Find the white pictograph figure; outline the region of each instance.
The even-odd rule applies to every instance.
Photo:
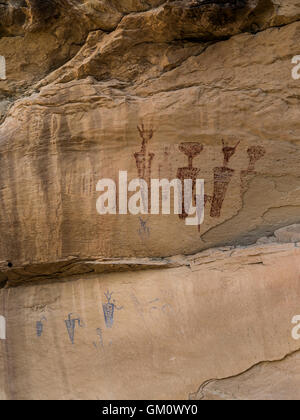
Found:
[[[0,80],[6,80],[6,62],[5,57],[4,57],[0,55]]]
[[[0,315],[0,340],[5,340],[6,338],[6,321],[5,317]]]

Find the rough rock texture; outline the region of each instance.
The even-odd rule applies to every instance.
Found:
[[[275,237],[279,242],[286,243],[295,242],[293,243],[299,242],[300,236],[300,225],[294,225],[286,227],[285,227],[276,231],[275,233]]]
[[[17,267],[65,260],[72,256],[80,259],[128,257],[164,257],[181,253],[189,254],[221,244],[251,243],[264,234],[270,234],[277,228],[299,221],[299,133],[298,103],[299,83],[291,78],[291,57],[298,53],[299,22],[296,4],[282,7],[269,1],[199,3],[187,1],[178,1],[152,5],[128,8],[119,6],[120,12],[102,2],[85,2],[79,6],[75,0],[70,10],[64,7],[64,2],[49,2],[57,12],[57,16],[40,9],[33,3],[23,10],[27,17],[23,26],[16,26],[25,34],[1,37],[0,50],[7,60],[7,81],[0,81],[0,91],[8,102],[21,95],[25,98],[14,101],[0,128],[1,168],[0,261],[10,261]],[[200,235],[196,227],[187,227],[178,216],[99,216],[96,211],[96,183],[102,177],[117,179],[119,170],[127,170],[131,180],[140,174],[135,156],[141,149],[142,138],[136,127],[143,123],[147,132],[151,126],[155,133],[149,143],[149,151],[154,154],[151,164],[151,178],[176,178],[179,168],[187,167],[187,158],[179,148],[180,143],[195,142],[203,145],[203,152],[195,157],[193,163],[206,183],[206,216]],[[73,22],[80,27],[76,30],[65,22],[78,14],[78,7],[85,12]],[[225,163],[225,147],[233,149]],[[116,22],[107,17],[107,13],[119,16]],[[17,7],[4,8],[9,15]],[[111,27],[103,27],[108,20]],[[89,18],[90,12],[97,22]],[[45,77],[55,67],[59,68]]]
[[[292,317],[299,312],[299,280],[300,158],[299,81],[292,78],[292,57],[300,54],[300,6],[298,0],[2,0],[0,4],[0,55],[6,58],[6,80],[0,80],[0,312],[8,319],[8,339],[0,342],[0,398],[187,398],[189,394],[199,397],[198,387],[207,380],[232,377],[261,362],[281,359],[300,346],[290,335]],[[137,177],[174,179],[181,174],[195,173],[205,180],[205,218],[202,227],[188,227],[179,215],[99,215],[96,210],[96,184],[102,178],[118,179],[119,170],[128,171],[129,180]],[[120,321],[111,328],[104,323],[103,311],[113,311]],[[224,384],[217,382],[204,389],[211,397]],[[49,378],[47,366],[56,365],[56,374]],[[254,247],[222,250],[226,246],[248,246],[257,243]],[[232,395],[239,397],[233,380],[229,385]],[[76,342],[72,343],[72,322],[76,324]],[[128,378],[136,385],[128,390]],[[187,257],[200,252],[199,257]]]

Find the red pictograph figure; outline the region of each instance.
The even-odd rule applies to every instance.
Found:
[[[199,155],[203,150],[203,145],[199,143],[194,142],[181,143],[179,146],[179,150],[183,153],[188,157],[188,166],[186,167],[178,168],[177,175],[177,179],[181,180],[184,190],[184,179],[191,179],[193,182],[192,186],[193,196],[194,196],[197,177],[201,169],[193,167],[193,161],[195,157]],[[185,212],[184,203],[184,192],[183,194],[182,214],[178,216],[182,219],[188,218],[188,214]]]
[[[148,197],[143,196],[143,200],[148,201],[148,207],[149,213],[151,206],[150,202],[151,192],[151,181],[152,165],[155,154],[149,151],[149,141],[153,138],[154,132],[153,128],[146,129],[146,128],[143,122],[140,126],[137,126],[138,131],[142,140],[141,151],[134,153],[134,157],[135,157],[138,174],[139,179],[143,179],[147,183],[148,189]],[[148,222],[140,218],[140,219],[145,225]]]
[[[210,216],[213,218],[217,218],[221,216],[221,212],[224,201],[226,196],[227,190],[235,170],[228,167],[229,162],[232,157],[236,152],[239,142],[234,147],[226,146],[224,140],[222,140],[223,148],[224,162],[222,167],[218,167],[214,168],[214,192],[211,201],[212,202],[211,207]],[[206,201],[211,200],[207,195]]]
[[[0,80],[6,80],[6,61],[5,57],[0,55]]]
[[[149,141],[153,138],[154,132],[152,128],[148,129],[145,128],[144,124],[140,124],[142,125],[137,127],[142,140],[141,151],[134,153],[139,178],[145,180],[148,185],[149,189],[151,185],[151,176],[152,162],[156,154],[149,152]]]
[[[241,172],[240,176],[241,182],[241,196],[242,198],[244,194],[247,189],[248,184],[252,177],[256,175],[255,166],[258,161],[263,158],[266,153],[266,151],[263,146],[255,145],[257,146],[252,146],[248,148],[247,152],[249,159],[249,164],[247,169],[242,171]]]

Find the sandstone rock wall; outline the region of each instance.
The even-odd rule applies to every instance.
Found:
[[[0,398],[173,398],[204,397],[196,391],[206,380],[229,378],[260,362],[280,359],[298,348],[290,333],[291,319],[298,311],[298,229],[274,232],[281,228],[299,223],[300,196],[299,111],[300,83],[292,77],[292,58],[300,54],[300,9],[298,0],[118,0],[3,0],[0,5],[0,55],[6,59],[6,80],[0,80],[0,310],[8,320],[8,339],[0,342]],[[96,209],[98,181],[102,178],[118,179],[119,171],[127,171],[129,179],[140,177],[174,179],[189,168],[186,149],[192,149],[192,165],[198,176],[205,180],[205,218],[202,227],[189,226],[177,215],[99,215]],[[116,322],[109,328],[103,319],[105,305],[115,312]],[[224,246],[252,246],[263,235],[262,245],[222,251]],[[46,366],[56,365],[55,379],[48,376]],[[129,378],[135,385],[131,390],[126,385]],[[76,331],[73,345],[72,327],[75,321]]]
[[[65,16],[62,4],[55,3],[61,12],[60,17],[33,29],[28,22],[23,28],[24,36],[2,37],[0,47],[7,60],[8,80],[0,82],[0,88],[8,101],[19,95],[26,96],[12,104],[0,128],[1,148],[1,261],[11,261],[18,267],[28,264],[53,262],[73,256],[80,258],[150,256],[163,257],[181,253],[190,254],[219,244],[250,243],[263,234],[269,234],[279,227],[299,221],[298,93],[299,83],[291,78],[291,58],[298,53],[298,38],[299,28],[297,8],[277,5],[267,2],[251,2],[245,6],[209,4],[197,7],[189,2],[171,2],[146,11],[125,12],[116,27],[107,32],[84,25],[86,15],[74,20],[87,31],[73,52],[67,47],[80,32],[73,29],[71,37],[66,33],[52,45],[53,28],[71,28],[60,19],[71,19],[73,11]],[[117,179],[119,170],[127,170],[131,178],[137,177],[138,171],[134,154],[140,151],[142,139],[136,127],[143,123],[155,133],[148,146],[154,155],[151,165],[151,177],[174,179],[179,168],[187,166],[187,158],[179,149],[180,143],[195,142],[203,145],[203,152],[196,156],[193,163],[206,183],[207,200],[205,221],[200,234],[196,228],[186,226],[178,217],[101,216],[96,213],[96,182],[103,177]],[[223,140],[226,147],[237,147],[228,164],[231,171],[227,185],[216,186],[216,171],[224,171]],[[223,189],[224,200],[221,204],[212,197]],[[58,69],[45,78],[54,64],[47,61],[52,57]],[[98,25],[107,20],[106,11],[101,11]],[[23,48],[31,45],[25,36],[34,37],[32,51]],[[216,16],[223,17],[225,21],[215,22]],[[251,29],[254,20],[260,28]],[[37,78],[31,68],[34,64],[37,70]],[[22,65],[20,59],[28,60],[28,65]],[[37,19],[34,12],[30,21]],[[16,52],[20,42],[21,53]]]
[[[6,316],[8,333],[7,341],[1,341],[0,368],[5,365],[2,379],[5,398],[13,399],[184,399],[201,397],[200,386],[210,380],[238,375],[261,361],[275,361],[300,349],[300,343],[292,338],[292,317],[299,312],[300,274],[299,244],[275,244],[236,249],[218,249],[182,259],[178,268],[117,273],[95,274],[65,278],[57,282],[43,280],[32,285],[0,290],[0,312]],[[298,395],[299,383],[290,396]]]

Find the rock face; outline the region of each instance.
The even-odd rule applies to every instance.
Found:
[[[298,313],[295,294],[298,289],[298,227],[285,228],[300,222],[299,80],[293,76],[293,57],[300,54],[300,9],[298,0],[3,0],[0,5],[0,54],[6,61],[6,80],[0,80],[0,272],[0,314],[6,314],[9,335],[0,355],[0,371],[3,381],[0,398],[187,398],[190,393],[198,399],[197,388],[208,379],[231,377],[262,361],[278,360],[297,348],[297,342],[290,337],[291,318]],[[99,180],[105,178],[118,181],[120,171],[127,171],[129,181],[135,178],[172,180],[193,174],[205,180],[205,217],[201,228],[186,225],[184,218],[174,214],[98,214],[96,206],[100,193],[96,189]],[[127,390],[129,372],[140,372],[143,383],[132,378],[137,387]],[[58,367],[55,384],[47,375],[46,365],[55,362]],[[198,257],[187,257],[200,252],[201,268],[196,274],[192,268]],[[250,246],[260,240],[255,247],[222,250],[224,246]],[[113,314],[121,319],[118,327],[110,324]],[[90,354],[89,363],[85,363],[85,351]],[[119,354],[120,343],[126,343]],[[49,347],[49,358],[43,357]]]
[[[178,268],[159,269],[78,276],[56,282],[43,280],[28,286],[0,290],[0,311],[7,319],[7,341],[1,341],[0,364],[0,387],[3,397],[9,399],[175,399],[201,398],[200,385],[213,378],[224,378],[238,374],[263,361],[279,360],[289,353],[300,349],[300,343],[292,338],[293,316],[299,313],[300,273],[300,244],[273,244],[246,248],[217,249],[177,260]],[[294,381],[296,388],[290,396],[299,395],[299,376]],[[247,386],[247,382],[242,375],[240,380]],[[271,372],[266,379],[271,380]],[[49,376],[49,365],[52,372]]]

